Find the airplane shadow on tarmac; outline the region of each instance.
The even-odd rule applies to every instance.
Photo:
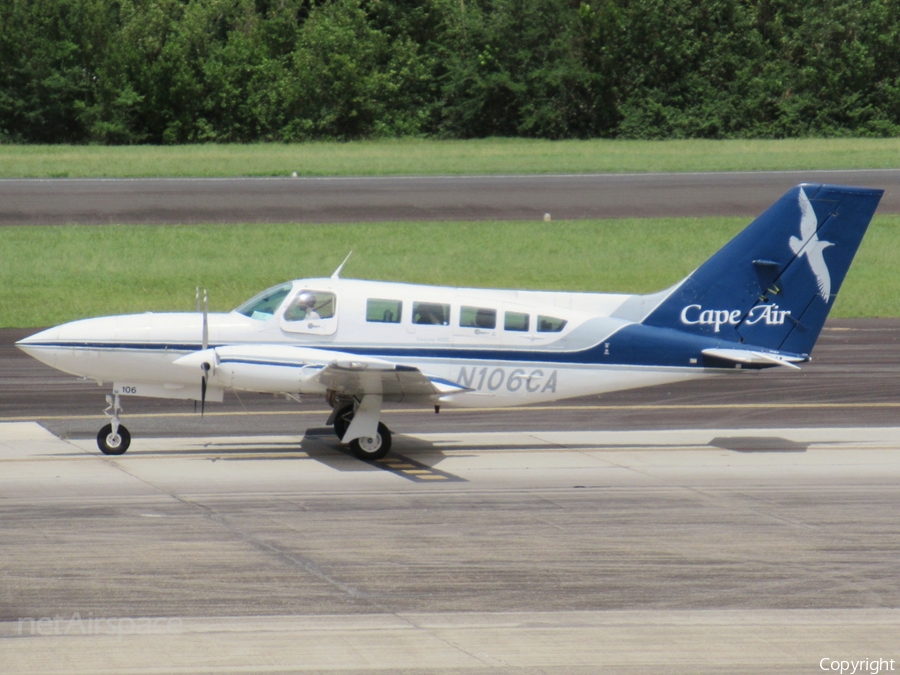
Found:
[[[509,450],[510,446],[503,439],[496,443],[458,444],[448,445],[445,441],[435,442],[415,436],[395,435],[393,449],[386,457],[375,461],[365,461],[354,457],[349,448],[338,440],[331,427],[308,427],[299,440],[230,439],[226,442],[208,442],[192,448],[180,448],[176,454],[205,456],[212,461],[313,460],[339,472],[362,472],[385,471],[414,482],[466,482],[461,478],[437,467],[447,456],[444,451],[452,449],[457,457],[460,451],[476,452]],[[758,436],[726,436],[713,438],[705,446],[740,453],[805,453],[811,444],[778,437]],[[618,451],[665,450],[660,444],[626,444],[568,443],[538,442],[522,450]],[[680,443],[670,449],[685,449]],[[151,451],[142,455],[158,454]]]
[[[466,482],[462,478],[435,468],[445,456],[442,450],[430,441],[401,435],[395,436],[395,449],[382,459],[375,461],[364,461],[353,456],[348,447],[338,440],[331,427],[307,428],[299,442],[285,441],[268,442],[255,440],[244,443],[231,441],[226,444],[207,443],[201,451],[185,451],[207,455],[213,452],[217,456],[216,461],[250,461],[262,459],[311,459],[339,472],[356,472],[387,471],[414,482]],[[414,459],[397,451],[406,448],[412,450],[419,459]]]
[[[218,455],[223,459],[240,460],[269,459],[296,459],[301,454],[341,471],[369,471],[383,463],[360,460],[354,457],[347,446],[339,441],[330,427],[308,428],[299,441],[261,441],[257,439],[243,443],[235,440],[224,443],[206,443],[200,448],[179,450],[178,454]],[[811,444],[778,437],[748,436],[713,437],[706,446],[741,453],[805,453]],[[433,467],[445,458],[446,443],[437,444],[424,438],[397,434],[394,438],[395,446],[385,459],[394,458],[418,464],[423,462],[407,455],[414,455]],[[661,450],[665,448],[659,444],[627,444],[568,443],[564,445],[550,442],[529,445],[526,450],[615,450],[620,451]],[[482,443],[475,444],[453,445],[452,450],[477,452],[510,449],[506,443]],[[681,444],[676,444],[677,449],[682,449]]]
[[[811,443],[804,443],[778,437],[737,437],[718,437],[711,440],[708,445],[723,449],[741,453],[805,453]]]

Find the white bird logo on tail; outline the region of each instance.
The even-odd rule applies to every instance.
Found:
[[[816,277],[819,293],[825,302],[829,301],[831,290],[831,282],[829,270],[823,256],[823,250],[829,246],[835,245],[831,242],[820,241],[817,236],[817,218],[805,191],[801,187],[798,201],[801,212],[800,231],[802,239],[792,236],[788,239],[790,247],[797,256],[805,254],[813,273]]]

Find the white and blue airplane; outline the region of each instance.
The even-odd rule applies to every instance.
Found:
[[[129,449],[130,434],[119,418],[122,395],[221,402],[225,389],[293,395],[322,394],[333,409],[328,422],[359,459],[382,458],[391,448],[391,432],[380,419],[383,403],[399,401],[451,407],[515,406],[772,367],[798,368],[809,356],[881,197],[883,190],[803,183],[787,193],[693,273],[669,289],[649,295],[638,295],[457,288],[345,279],[336,271],[331,277],[296,280],[270,288],[229,313],[152,313],[84,319],[60,325],[19,341],[17,347],[56,369],[113,386],[106,413],[111,418],[96,437],[102,453],[117,455]]]

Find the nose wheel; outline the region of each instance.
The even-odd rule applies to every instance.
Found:
[[[104,412],[110,419],[110,423],[101,428],[97,436],[98,447],[104,455],[120,455],[125,453],[130,446],[131,438],[130,433],[126,427],[120,424],[118,415],[122,412],[119,393],[115,393],[111,396],[107,395],[106,400],[109,405]]]
[[[114,433],[112,424],[108,424],[101,428],[97,436],[97,444],[102,453],[106,455],[120,455],[125,453],[130,445],[131,440],[130,433],[126,427],[120,424]]]

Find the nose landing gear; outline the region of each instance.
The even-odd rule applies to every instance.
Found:
[[[120,424],[118,416],[122,411],[119,394],[106,395],[108,406],[104,412],[110,419],[110,423],[102,427],[97,436],[97,444],[102,453],[106,455],[120,455],[125,453],[129,447],[131,440],[130,433],[126,427]]]

